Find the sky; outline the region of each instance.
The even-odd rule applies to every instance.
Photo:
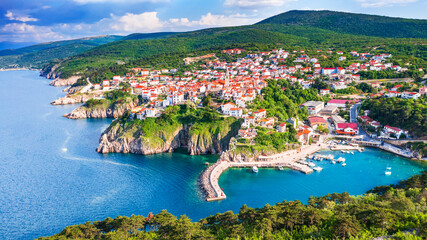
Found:
[[[329,10],[381,15],[386,16],[423,19],[427,19],[427,0],[1,0],[0,7],[0,42],[26,42],[37,43],[109,34],[126,35],[133,33],[143,33],[173,31],[186,31],[214,27],[243,25],[252,24],[274,15],[291,10]]]

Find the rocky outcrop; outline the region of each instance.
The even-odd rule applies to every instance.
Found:
[[[80,76],[77,75],[66,78],[62,78],[60,72],[56,70],[61,66],[60,63],[56,63],[58,64],[49,64],[43,68],[40,72],[40,75],[45,77],[48,79],[53,79],[50,83],[51,86],[69,86],[75,84],[80,77]]]
[[[256,154],[250,153],[241,153],[243,152],[238,153],[234,151],[230,150],[228,150],[221,153],[220,159],[221,161],[238,162],[252,162],[256,160],[258,156]]]
[[[116,152],[121,153],[150,154],[166,152],[170,152],[178,148],[187,148],[190,155],[211,154],[219,154],[228,149],[229,145],[230,139],[237,134],[236,128],[231,126],[235,123],[239,124],[238,120],[230,125],[228,131],[224,134],[219,133],[207,135],[205,134],[195,134],[192,130],[193,125],[181,125],[179,124],[168,133],[160,132],[151,133],[148,137],[139,129],[132,126],[119,123],[116,120],[101,136],[99,145],[97,151],[101,153],[105,153]]]
[[[62,105],[71,104],[84,103],[90,99],[96,97],[100,95],[101,94],[78,94],[74,95],[68,95],[64,97],[60,98],[57,99],[51,102],[52,105]]]
[[[90,108],[84,105],[77,108],[70,113],[63,115],[65,117],[71,119],[97,118],[117,118],[122,115],[127,111],[138,105],[138,101],[134,101],[127,103],[115,103],[109,106],[102,105],[102,104],[98,106],[96,105]]]
[[[111,127],[105,131],[102,135],[100,139],[100,143],[97,149],[97,152],[102,153],[108,153],[112,152],[121,153],[131,153],[147,155],[166,152],[170,152],[179,147],[183,146],[187,137],[186,134],[187,131],[183,128],[179,127],[172,133],[173,137],[172,139],[165,139],[165,142],[163,144],[159,144],[155,146],[150,145],[149,140],[145,139],[138,135],[134,137],[124,137],[120,127]]]
[[[61,78],[57,78],[53,80],[49,83],[49,85],[54,86],[69,86],[75,84],[80,77],[81,76],[71,76],[71,77],[63,79]]]

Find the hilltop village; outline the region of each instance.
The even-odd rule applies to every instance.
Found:
[[[168,106],[181,105],[191,103],[200,108],[208,105],[222,115],[242,119],[238,137],[247,140],[240,142],[253,143],[259,128],[266,128],[281,133],[288,131],[290,126],[296,130],[295,138],[301,143],[311,142],[322,134],[332,134],[353,136],[359,134],[358,122],[369,128],[375,137],[395,139],[411,137],[408,131],[394,126],[384,125],[368,116],[369,111],[350,122],[350,109],[364,99],[378,97],[417,99],[427,94],[427,87],[423,86],[394,85],[389,88],[379,81],[361,82],[360,72],[389,70],[398,73],[408,71],[406,67],[393,64],[391,54],[385,53],[375,55],[368,53],[333,51],[329,50],[323,54],[320,49],[321,56],[336,55],[339,62],[347,60],[346,54],[355,61],[346,67],[323,68],[317,59],[306,54],[304,50],[288,52],[278,48],[267,52],[247,52],[243,49],[228,49],[221,52],[235,58],[235,61],[221,61],[213,54],[183,59],[186,65],[198,63],[197,70],[180,72],[179,68],[152,70],[135,67],[125,76],[115,76],[111,79],[103,80],[101,84],[91,84],[89,80],[87,85],[79,92],[85,94],[95,94],[100,101],[111,91],[125,91],[134,96],[138,96],[142,101],[131,109],[130,119],[158,118]],[[298,106],[303,110],[307,110],[309,118],[303,119],[293,116],[286,119],[279,119],[265,109],[256,107],[253,102],[262,99],[263,88],[268,87],[268,80],[277,80],[282,79],[302,89],[316,89],[321,101],[307,101]],[[353,94],[346,89],[355,89],[358,83],[372,90],[370,94]],[[290,60],[290,55],[295,56]]]

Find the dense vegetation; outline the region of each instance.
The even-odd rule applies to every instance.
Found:
[[[345,239],[353,237],[361,239],[370,239],[381,236],[392,236],[398,239],[425,239],[427,235],[427,190],[427,171],[394,185],[377,187],[360,196],[351,196],[345,192],[341,194],[335,193],[319,197],[312,197],[308,200],[308,204],[304,204],[299,201],[284,201],[271,206],[267,204],[263,207],[254,209],[244,205],[236,215],[231,211],[221,213],[193,222],[185,215],[178,218],[164,210],[157,215],[124,217],[120,216],[114,219],[108,218],[104,220],[66,227],[63,231],[53,236],[39,239]]]
[[[19,67],[38,69],[43,68],[46,64],[55,59],[66,58],[83,52],[100,45],[119,40],[121,36],[102,36],[98,37],[94,37],[71,40],[45,43],[17,49],[0,50],[0,68],[21,68]]]
[[[319,101],[324,100],[318,94],[317,90],[313,88],[307,89],[303,89],[299,84],[291,85],[288,80],[280,79],[278,80],[268,80],[268,86],[262,89],[262,97],[255,100],[251,108],[256,109],[266,109],[268,117],[277,117],[279,122],[283,122],[292,116],[301,119],[306,119],[309,113],[304,109],[300,108],[299,106],[307,101]]]
[[[260,22],[257,24],[274,24],[297,25],[310,26],[328,30],[332,30],[338,32],[369,36],[401,38],[427,38],[427,20],[405,19],[371,15],[349,13],[330,11],[308,11],[294,10],[271,17]]]
[[[213,52],[217,53],[226,48],[238,47],[251,51],[263,51],[281,47],[287,50],[298,50],[305,49],[311,56],[318,49],[326,50],[332,48],[347,52],[354,51],[364,52],[368,51],[372,53],[381,52],[391,53],[396,64],[404,65],[407,61],[413,63],[408,73],[401,74],[403,77],[417,75],[416,68],[419,67],[423,68],[427,67],[427,53],[424,39],[393,39],[371,36],[371,34],[360,34],[357,29],[371,32],[378,32],[375,24],[364,21],[354,23],[354,27],[345,32],[333,27],[328,28],[315,25],[305,21],[297,24],[283,24],[278,21],[267,21],[260,24],[236,27],[214,28],[182,33],[132,34],[121,41],[117,41],[94,48],[88,51],[60,61],[61,65],[55,72],[66,78],[76,73],[83,74],[95,82],[110,75],[104,73],[116,69],[130,68],[135,66],[151,68],[172,67],[181,69],[184,65],[182,59],[188,56],[194,56]],[[416,30],[421,33],[420,38],[425,34],[425,21],[400,19],[392,19],[393,24],[403,24],[410,23],[411,28],[399,28],[398,32],[411,37]],[[343,66],[349,62],[338,61],[336,56],[318,58],[324,67],[337,66]],[[336,16],[343,22],[346,18],[350,23],[361,16],[354,14],[329,12],[328,15]],[[314,17],[314,22],[318,21],[320,25],[336,25],[335,21],[329,24],[329,20],[325,22],[323,17]],[[306,13],[308,19],[320,12],[298,12],[299,18]],[[385,18],[384,22],[391,22],[389,18],[375,16],[371,18]],[[284,14],[286,16],[293,16],[296,12],[292,11]],[[47,68],[51,68],[56,62],[50,64]],[[378,77],[383,76],[382,72]],[[349,61],[353,59],[349,57]]]
[[[110,128],[115,128],[119,126],[122,138],[141,138],[149,147],[154,148],[162,146],[167,142],[171,142],[179,130],[185,125],[189,125],[189,136],[194,143],[203,142],[202,144],[212,144],[212,139],[217,137],[221,138],[219,143],[224,150],[228,147],[230,138],[236,135],[237,131],[240,127],[240,122],[233,117],[224,118],[219,114],[208,107],[204,108],[195,108],[193,103],[189,102],[183,105],[170,106],[164,110],[161,116],[157,118],[148,118],[144,120],[135,119],[130,122],[127,114],[111,124]]]
[[[363,110],[370,110],[369,116],[375,120],[379,121],[383,125],[389,125],[402,128],[417,136],[425,136],[427,132],[427,109],[426,98],[421,98],[417,100],[396,98],[376,98],[372,99],[369,99],[363,102],[362,107]]]

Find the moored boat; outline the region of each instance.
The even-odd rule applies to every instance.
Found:
[[[258,167],[257,166],[253,166],[252,169],[252,170],[254,173],[258,173]]]

